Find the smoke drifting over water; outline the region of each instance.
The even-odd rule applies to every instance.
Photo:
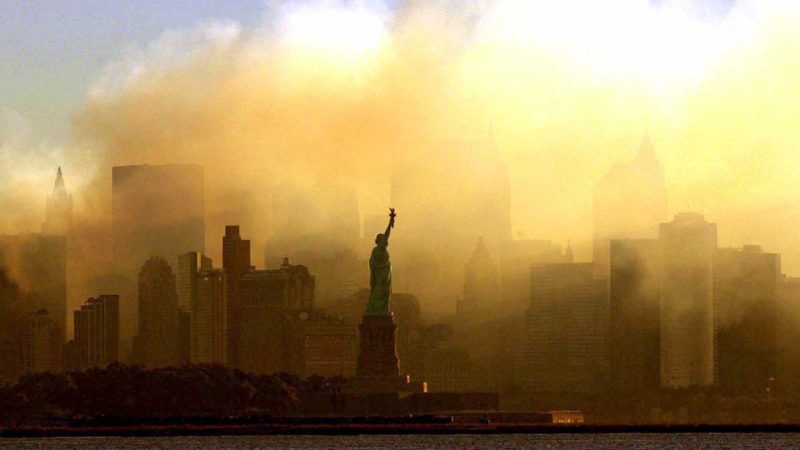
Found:
[[[420,142],[493,139],[509,170],[512,234],[558,242],[575,241],[578,260],[590,258],[592,187],[616,163],[631,160],[647,128],[665,169],[671,213],[692,208],[720,225],[720,246],[761,243],[766,250],[783,253],[786,272],[800,271],[800,239],[795,231],[800,215],[795,168],[800,167],[799,138],[792,125],[798,111],[800,60],[800,10],[784,1],[742,1],[713,14],[685,2],[625,1],[611,6],[593,2],[532,2],[508,0],[482,3],[406,2],[393,10],[377,2],[294,2],[267,7],[262,25],[251,31],[224,19],[213,19],[189,29],[167,31],[144,48],[130,50],[103,72],[87,96],[86,107],[75,115],[75,141],[68,151],[40,152],[5,135],[3,142],[1,208],[15,212],[0,222],[5,233],[37,228],[44,197],[57,164],[62,163],[84,224],[108,222],[111,165],[193,163],[206,166],[207,240],[210,255],[218,259],[223,225],[238,222],[257,250],[275,233],[269,202],[276,186],[295,185],[314,200],[315,192],[355,188],[362,218],[384,213],[391,201],[392,162],[415,154]],[[451,209],[469,205],[475,200],[464,194]],[[493,151],[490,146],[464,146],[470,151]],[[403,211],[399,211],[398,230],[403,228]]]

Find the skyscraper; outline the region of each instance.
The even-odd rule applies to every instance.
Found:
[[[241,329],[239,356],[240,366],[243,370],[260,373],[270,373],[282,371],[300,373],[302,369],[302,331],[300,326],[301,316],[307,317],[314,305],[315,279],[304,265],[290,265],[286,257],[279,269],[250,271],[241,278],[240,285]]]
[[[640,399],[657,391],[660,386],[659,335],[659,289],[661,264],[659,240],[654,239],[610,240],[610,340],[609,345],[610,379],[612,388],[624,396],[636,399]]]
[[[191,252],[177,256],[176,287],[178,303],[178,341],[177,345],[178,351],[178,358],[181,363],[189,363],[191,359],[191,318],[193,303],[197,289],[197,279],[199,271],[212,269],[212,260],[204,255],[196,252]]]
[[[72,229],[72,212],[73,206],[72,197],[66,189],[61,168],[59,166],[51,195],[47,198],[45,214],[45,220],[42,225],[42,232],[44,235],[57,236],[65,236],[69,235]]]
[[[230,225],[225,227],[225,235],[223,239],[223,269],[226,274],[226,283],[228,330],[228,345],[227,354],[229,364],[233,367],[239,367],[238,356],[238,347],[240,331],[239,302],[239,286],[242,275],[250,269],[250,241],[241,239],[238,225]]]
[[[74,311],[74,325],[75,335],[74,340],[70,343],[71,353],[70,368],[79,370],[91,367],[104,367],[119,360],[119,295],[102,295],[96,298],[91,298],[78,310]]]
[[[457,311],[460,315],[483,311],[496,305],[499,300],[498,277],[498,267],[488,250],[483,239],[479,237],[476,249],[465,266],[463,298],[457,307]]]
[[[62,358],[63,344],[62,335],[57,325],[45,309],[26,315],[22,324],[20,323],[22,368],[24,373],[33,373],[49,371],[58,371],[62,369]]]
[[[630,164],[621,164],[614,166],[596,186],[594,194],[594,235],[593,260],[597,264],[602,276],[607,276],[609,265],[609,240],[614,239],[629,239],[656,238],[658,234],[658,224],[667,219],[667,198],[663,167],[656,158],[649,135],[644,136],[638,154]]]
[[[770,379],[778,379],[778,313],[778,289],[781,273],[780,255],[765,252],[758,246],[747,245],[740,249],[725,248],[717,250],[714,255],[714,320],[715,324],[716,384],[719,390],[730,396],[747,396],[751,398],[760,398],[771,384]]]
[[[660,240],[662,260],[662,271],[660,283],[660,363],[661,383],[662,387],[682,388],[713,385],[714,380],[714,314],[713,257],[717,244],[717,224],[706,222],[702,215],[695,213],[682,213],[675,216],[674,221],[660,225]]]
[[[179,324],[178,303],[176,288],[176,280],[172,270],[165,259],[158,257],[152,257],[145,262],[139,274],[138,292],[139,308],[139,324],[135,350],[136,361],[151,367],[156,367],[173,365],[178,362],[178,328]]]
[[[499,294],[503,302],[507,302],[515,309],[524,310],[530,302],[530,267],[548,264],[573,263],[570,247],[563,253],[560,245],[546,240],[524,239],[516,239],[504,242],[500,247],[500,277]]]
[[[530,308],[527,314],[521,364],[525,371],[524,381],[532,392],[545,393],[595,393],[605,380],[607,372],[607,327],[608,323],[607,280],[596,277],[596,268],[591,264],[574,264],[550,264],[532,268],[530,278],[531,285]]]
[[[58,327],[62,343],[65,342],[67,285],[66,278],[66,263],[67,259],[66,238],[62,236],[48,236],[37,234],[25,234],[21,235],[0,235],[0,267],[5,267],[11,279],[18,283],[21,290],[27,293],[20,306],[20,311],[26,313],[37,311],[43,309],[48,312],[48,318]]]
[[[135,334],[138,309],[135,302],[136,278],[140,264],[154,254],[162,255],[171,263],[178,255],[193,251],[204,252],[205,215],[204,198],[204,176],[203,167],[198,165],[177,164],[173,165],[160,165],[118,166],[112,168],[112,229],[114,264],[116,272],[124,279],[120,292],[124,317],[122,335],[128,338]]]
[[[191,320],[191,363],[216,363],[227,364],[227,308],[226,279],[224,271],[217,269],[201,269],[195,278],[195,291],[192,303]]]

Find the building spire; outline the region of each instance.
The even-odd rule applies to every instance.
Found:
[[[65,183],[64,183],[62,171],[60,166],[58,166],[58,168],[53,190],[54,193],[60,191],[65,191]]]

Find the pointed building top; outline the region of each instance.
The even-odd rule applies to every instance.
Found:
[[[653,145],[648,131],[644,136],[641,143],[640,148],[635,160],[635,163],[640,164],[648,164],[646,165],[659,164],[655,154]]]
[[[60,166],[58,166],[58,168],[53,190],[54,192],[61,191],[65,191],[65,183],[64,183],[62,171]]]

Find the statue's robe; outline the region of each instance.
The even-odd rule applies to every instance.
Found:
[[[388,251],[386,245],[376,245],[371,254],[369,262],[370,272],[370,296],[365,315],[384,316],[390,315],[389,303],[391,295],[391,265]]]

